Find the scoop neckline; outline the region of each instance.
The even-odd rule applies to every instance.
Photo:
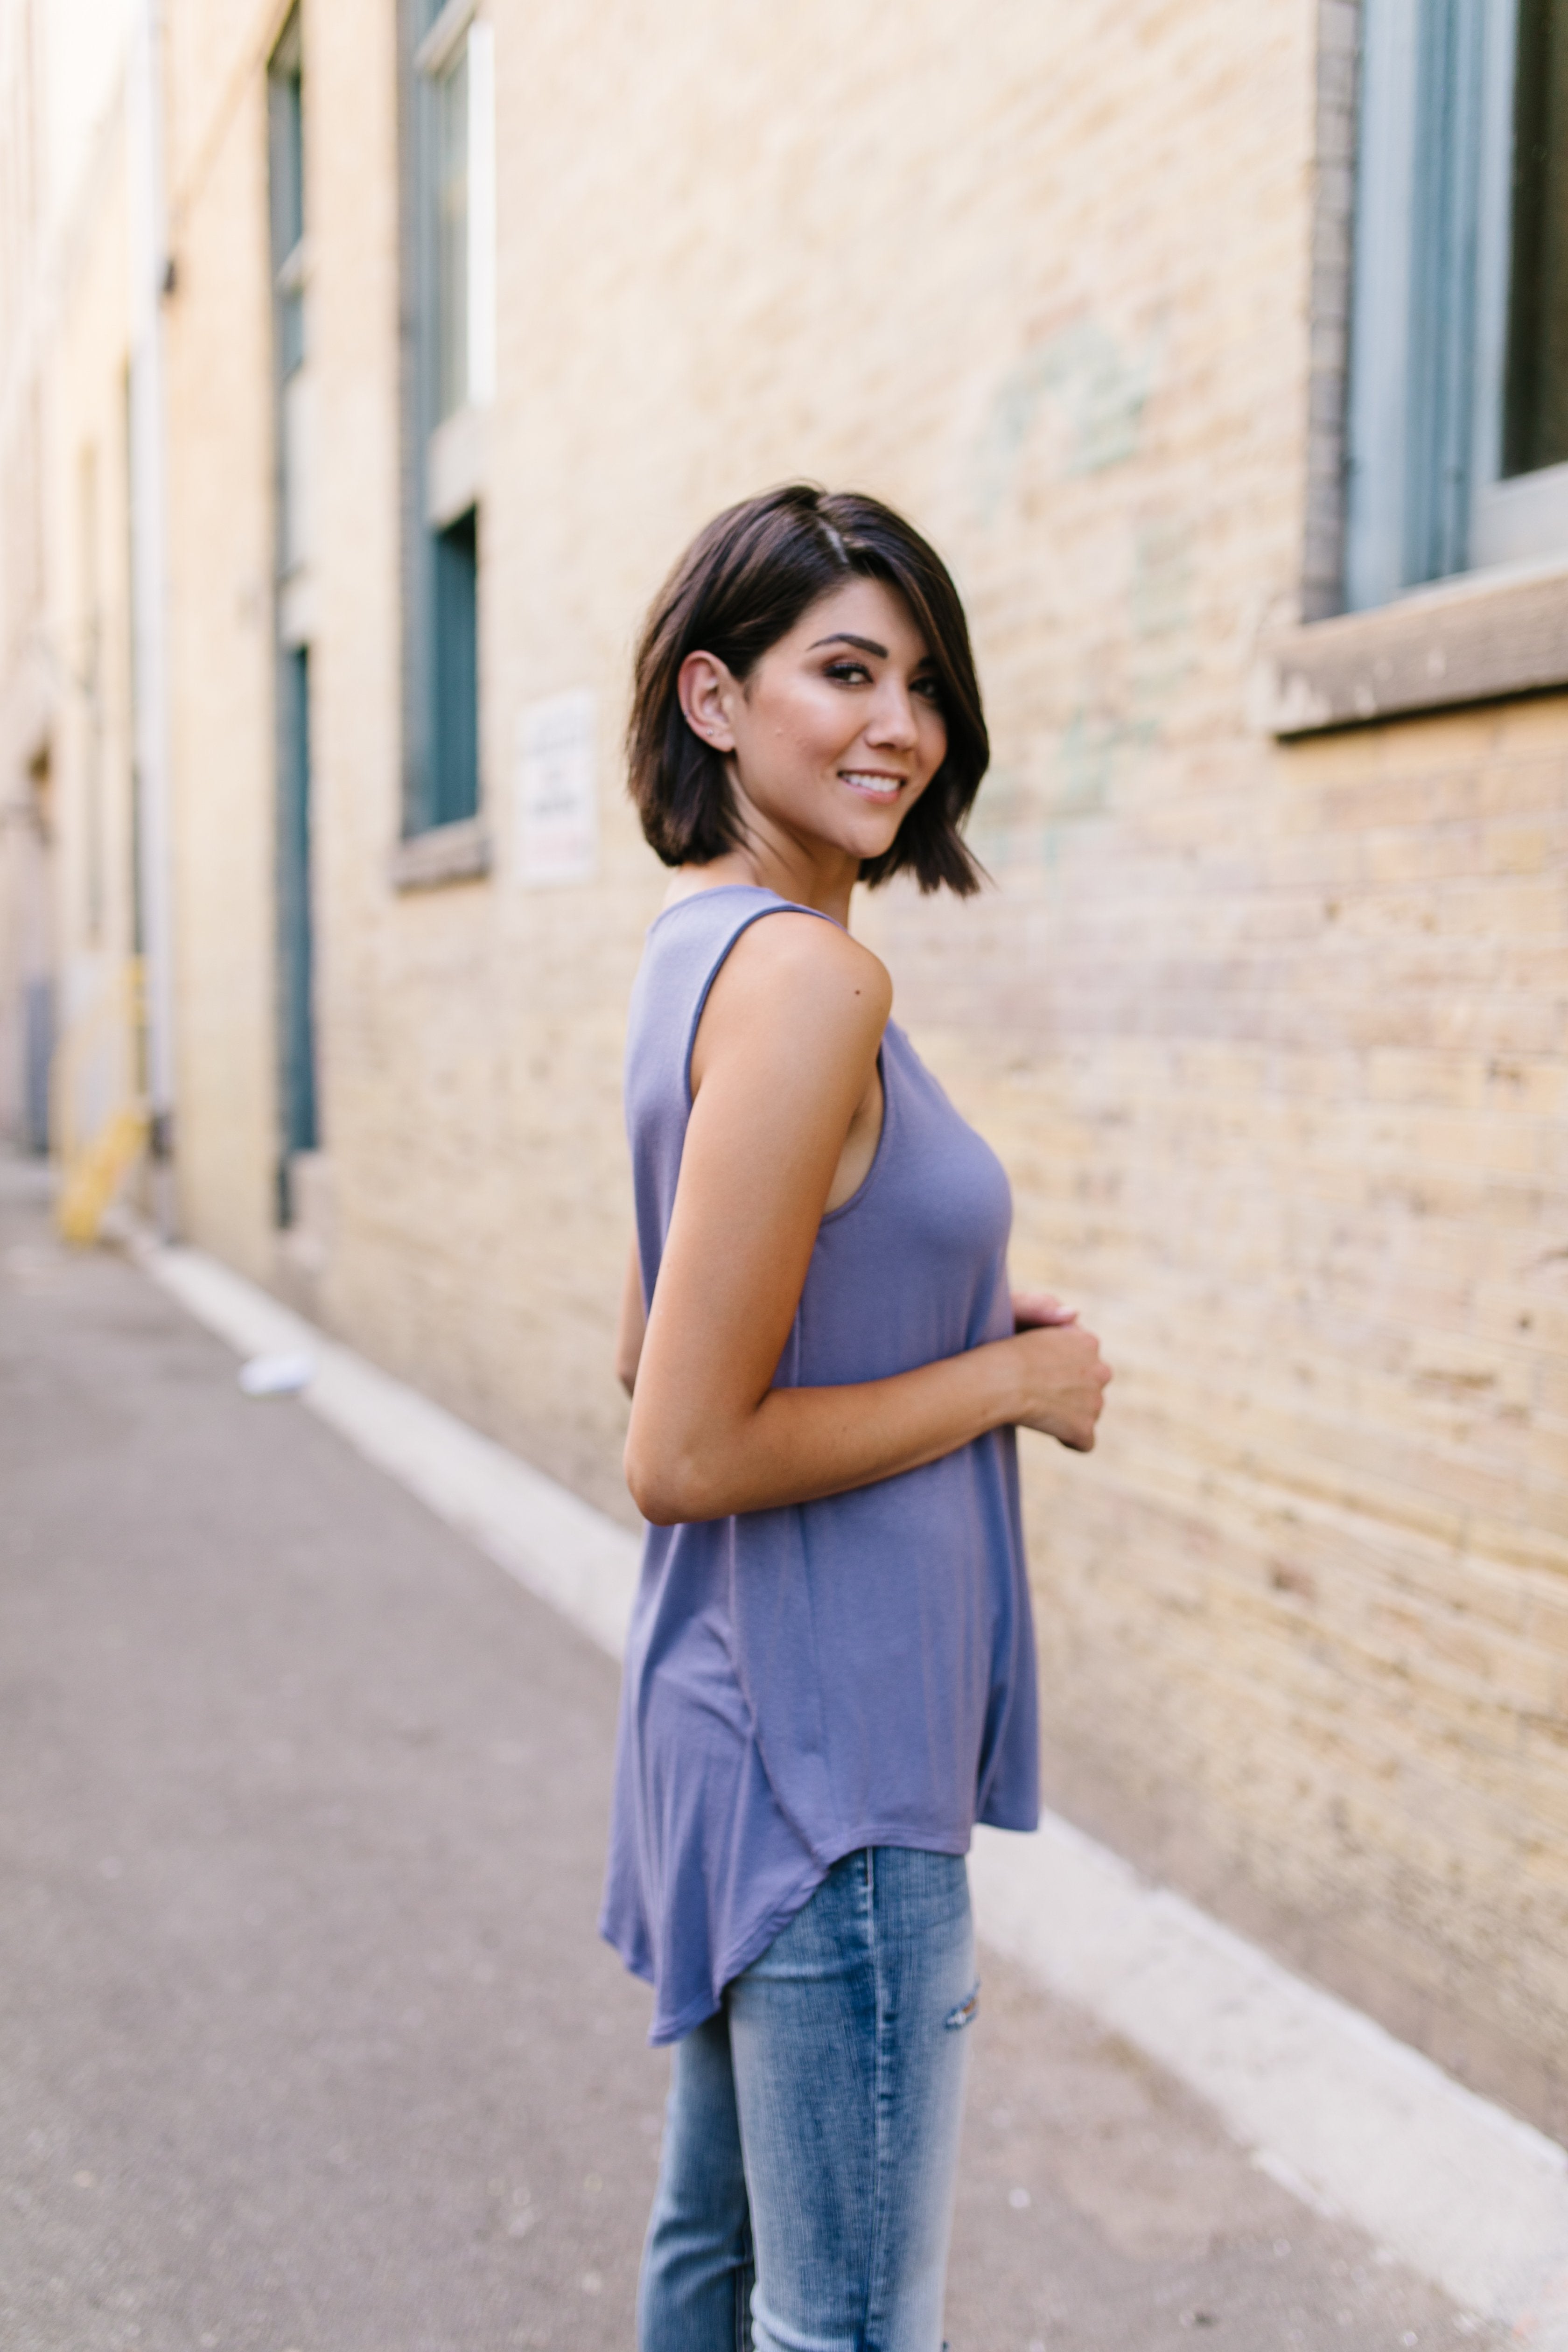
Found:
[[[649,932],[681,908],[702,899],[734,892],[770,898],[782,907],[810,914],[816,919],[826,921],[847,938],[853,937],[847,927],[825,911],[789,898],[768,886],[735,883],[729,883],[705,887],[689,893],[660,909],[648,927]]]

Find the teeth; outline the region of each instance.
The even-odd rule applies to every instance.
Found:
[[[844,781],[858,789],[880,797],[893,798],[901,787],[901,779],[863,773],[858,772],[841,772]]]

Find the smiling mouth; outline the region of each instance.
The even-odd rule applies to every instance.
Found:
[[[896,799],[908,780],[902,776],[859,771],[839,771],[839,778],[848,788],[868,800],[889,803]]]

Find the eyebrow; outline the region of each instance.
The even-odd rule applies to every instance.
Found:
[[[848,645],[880,658],[888,658],[888,648],[876,641],[846,632],[839,632],[815,642],[807,650],[816,650],[822,646],[837,644]]]
[[[889,658],[888,648],[875,640],[841,631],[815,642],[806,650],[816,650],[826,646],[840,644],[850,646],[882,659]],[[934,658],[927,652],[915,666],[917,669],[932,664]]]

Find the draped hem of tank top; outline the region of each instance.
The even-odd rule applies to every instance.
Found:
[[[1025,1832],[1037,1826],[1039,1792],[1034,1643],[1012,1430],[997,1430],[928,1464],[831,1497],[721,1521],[649,1530],[626,1655],[602,1934],[656,1992],[650,2042],[677,2040],[717,2010],[725,1985],[763,1952],[837,1859],[868,1844],[963,1854],[976,1821]],[[775,1386],[852,1386],[963,1352],[1012,1332],[1005,1261],[1011,1195],[996,1156],[963,1120],[894,1021],[880,1045],[884,1121],[870,1171],[851,1198],[822,1219]],[[702,1007],[733,943],[761,917],[798,908],[774,893],[729,884],[676,902],[652,926],[628,1020],[626,1107],[644,1294],[657,1282],[689,1116],[689,1060]]]
[[[719,1961],[715,1986],[710,1994],[691,1999],[671,2016],[660,2017],[657,2010],[646,2037],[650,2047],[661,2047],[682,2038],[719,2011],[727,1988],[762,1956],[811,1898],[836,1864],[850,1854],[870,1848],[894,1848],[958,1857],[967,1856],[973,1843],[972,1831],[945,1837],[931,1832],[911,1832],[907,1823],[869,1822],[830,1846],[815,1862],[801,1885],[774,1906],[735,1950]],[[599,1935],[617,1954],[628,1972],[658,1990],[656,1967],[601,1921]],[[1007,1823],[986,1823],[1005,1828]]]
[[[630,1971],[655,1987],[657,2007],[647,2035],[649,2047],[661,2047],[680,2039],[718,2012],[727,1987],[758,1959],[809,1901],[826,1877],[832,1863],[814,1863],[801,1884],[778,1903],[731,1953],[726,1955],[716,1969],[717,1981],[706,1994],[697,1994],[668,2017],[661,2017],[657,2005],[658,1978],[653,1966],[637,1966],[613,1935],[601,1931]]]

